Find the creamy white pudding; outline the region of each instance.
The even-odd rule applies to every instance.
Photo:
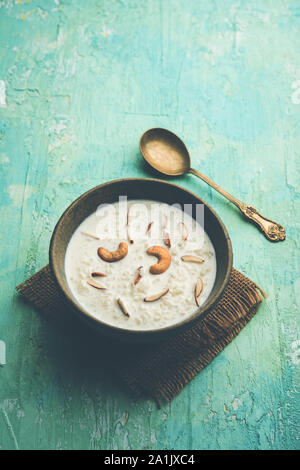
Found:
[[[87,312],[104,323],[126,329],[143,330],[156,329],[172,325],[192,315],[198,307],[203,305],[212,290],[216,274],[216,257],[212,243],[200,224],[179,207],[148,200],[130,200],[115,203],[100,208],[84,220],[74,233],[67,248],[65,260],[65,270],[68,284],[75,299]],[[149,269],[158,263],[159,257],[148,254],[147,250],[153,246],[158,248],[171,259],[169,265],[164,271],[153,274]],[[101,259],[99,253],[115,252],[121,243],[125,251],[120,256],[124,255],[127,244],[128,249],[127,254],[118,261]],[[163,256],[160,262],[158,272],[165,261]]]

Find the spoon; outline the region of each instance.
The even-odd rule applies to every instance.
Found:
[[[257,224],[268,240],[273,241],[280,241],[285,239],[285,229],[279,224],[263,216],[253,207],[240,201],[224,190],[212,180],[195,169],[191,168],[189,152],[181,139],[170,131],[160,128],[148,129],[141,137],[140,142],[140,150],[145,160],[155,169],[161,173],[170,176],[178,176],[187,173],[191,173],[200,178],[216,190],[231,202],[237,206],[245,216],[253,222]]]

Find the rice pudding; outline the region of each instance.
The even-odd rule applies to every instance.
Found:
[[[200,224],[188,213],[177,206],[148,200],[124,200],[111,204],[101,206],[83,221],[74,233],[68,245],[65,258],[65,269],[68,285],[76,301],[91,315],[109,325],[132,330],[151,330],[173,325],[190,316],[206,301],[213,287],[216,275],[216,260],[215,251],[208,236]]]

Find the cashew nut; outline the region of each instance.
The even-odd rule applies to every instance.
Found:
[[[122,259],[127,255],[128,251],[128,246],[126,242],[122,242],[119,244],[119,248],[115,251],[111,252],[106,249],[102,247],[98,247],[98,254],[101,259],[107,262],[113,262],[118,261]]]
[[[171,263],[171,256],[167,249],[161,246],[159,246],[155,245],[147,249],[147,254],[155,256],[158,258],[158,263],[155,264],[150,267],[150,272],[153,274],[161,274],[165,272],[169,267]]]

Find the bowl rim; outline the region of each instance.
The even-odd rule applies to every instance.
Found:
[[[90,319],[96,322],[101,326],[109,329],[116,333],[134,336],[146,336],[166,333],[178,330],[183,327],[191,326],[202,317],[202,319],[207,315],[222,295],[229,281],[232,272],[233,264],[233,253],[231,241],[227,230],[223,222],[214,209],[196,194],[189,190],[176,184],[156,178],[132,177],[134,178],[121,178],[108,181],[92,188],[82,194],[78,197],[67,207],[58,220],[52,233],[49,248],[49,263],[51,271],[58,286],[65,299],[72,309],[82,314],[82,318]],[[58,268],[58,264],[55,258],[54,252],[56,240],[56,234],[64,222],[66,216],[81,200],[86,198],[90,194],[106,186],[123,182],[135,183],[135,181],[159,183],[168,187],[173,187],[187,193],[197,199],[209,209],[218,222],[224,234],[227,245],[228,253],[228,260],[225,277],[221,285],[218,290],[210,300],[200,307],[190,316],[170,325],[153,329],[128,329],[120,327],[104,322],[86,310],[75,300],[70,295],[60,277]]]

